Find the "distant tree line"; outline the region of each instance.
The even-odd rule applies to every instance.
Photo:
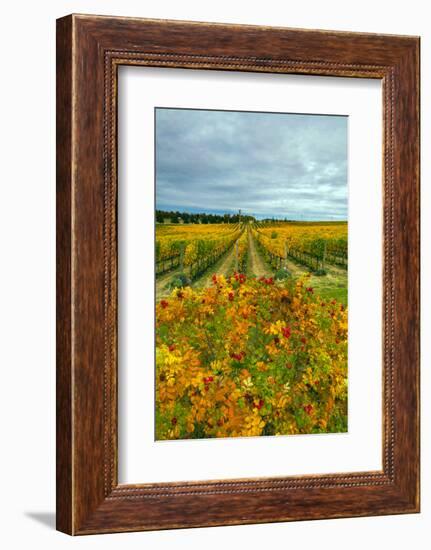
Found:
[[[265,218],[260,220],[261,223],[274,223],[283,221],[284,222],[289,222],[294,221],[285,217],[283,218],[277,218],[274,217],[270,218]]]
[[[159,223],[199,223],[204,224],[227,223],[235,224],[239,222],[239,214],[220,214],[198,213],[191,213],[175,211],[170,211],[156,210],[156,222]],[[255,221],[255,217],[241,214],[241,222]]]

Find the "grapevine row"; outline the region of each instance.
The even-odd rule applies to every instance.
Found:
[[[224,224],[196,225],[165,226],[157,225],[157,235],[155,255],[156,259],[156,277],[177,268],[182,269],[186,268],[190,271],[190,275],[194,278],[220,257],[233,243],[240,235],[241,229],[238,224],[228,226]]]
[[[269,263],[276,269],[282,266],[285,259],[289,257],[314,271],[323,270],[326,263],[334,264],[347,269],[348,258],[347,253],[347,224],[342,224],[325,226],[324,224],[319,224],[302,227],[297,224],[279,223],[270,225],[256,224],[254,234]]]
[[[205,247],[199,247],[200,241],[195,241],[186,247],[186,252],[184,264],[186,266],[190,279],[194,280],[204,273],[207,269],[216,263],[232,246],[239,238],[241,234],[241,230],[226,237],[213,241],[205,243]]]

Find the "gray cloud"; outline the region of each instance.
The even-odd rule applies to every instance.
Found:
[[[158,209],[233,212],[241,208],[244,212],[261,217],[286,217],[290,219],[347,219],[347,118],[337,116],[166,109],[157,108],[156,113],[156,200]]]

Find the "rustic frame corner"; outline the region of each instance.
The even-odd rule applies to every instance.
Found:
[[[72,15],[57,20],[57,529],[69,534],[80,534],[389,514],[419,512],[419,37],[415,37],[124,18]],[[116,235],[117,67],[131,65],[332,76],[381,79],[383,84],[384,139],[383,156],[384,231],[383,302],[383,471],[271,478],[132,485],[119,485],[117,474],[117,244]]]

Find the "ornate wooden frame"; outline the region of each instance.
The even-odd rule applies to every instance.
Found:
[[[57,20],[57,529],[70,534],[79,534],[387,514],[419,512],[419,38],[414,37],[123,18],[73,15]],[[116,142],[117,67],[123,64],[255,72],[308,74],[381,79],[383,84],[384,120],[384,193],[383,416],[383,471],[289,477],[132,485],[117,484],[117,343]]]

